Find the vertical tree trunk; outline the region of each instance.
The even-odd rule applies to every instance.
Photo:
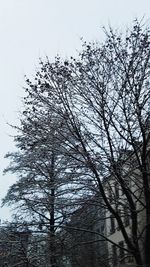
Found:
[[[148,224],[146,229],[145,238],[145,265],[146,267],[150,267],[150,224]]]
[[[56,251],[55,234],[55,226],[54,228],[55,220],[55,196],[54,179],[54,170],[55,158],[54,151],[52,151],[51,166],[51,172],[50,176],[51,182],[50,202],[51,203],[50,208],[50,226],[49,241],[50,257],[49,262],[50,260],[50,267],[57,267],[56,255]]]
[[[146,218],[147,216],[146,224],[145,239],[144,249],[145,265],[147,267],[147,266],[150,267],[150,205],[147,205],[149,207],[146,207]],[[150,201],[148,201],[148,204],[149,204]]]
[[[54,212],[55,214],[54,203],[54,196],[55,192],[54,189],[51,189],[51,201],[52,201],[51,205],[50,220],[50,267],[57,267],[56,258],[56,251],[55,236],[55,230],[54,226],[55,222]]]
[[[142,267],[143,266],[144,267],[143,262],[141,257],[141,253],[140,252],[136,252],[134,255],[135,260],[136,264],[136,267]]]
[[[144,191],[146,207],[146,219],[145,224],[146,228],[145,233],[144,252],[144,257],[145,265],[146,267],[150,267],[150,191],[149,182],[150,178],[149,175],[147,175],[149,172],[149,168],[150,168],[149,164],[148,164],[145,159],[146,164],[145,165],[143,164],[145,169],[144,170],[143,181],[144,179]]]

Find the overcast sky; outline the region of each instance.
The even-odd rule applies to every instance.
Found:
[[[81,37],[88,41],[98,40],[99,42],[103,37],[102,25],[107,27],[110,23],[114,27],[124,28],[126,26],[130,26],[132,21],[136,17],[140,19],[144,16],[147,21],[150,17],[150,0],[77,0],[0,0],[0,128],[0,199],[4,196],[9,186],[17,179],[10,174],[3,176],[2,173],[8,163],[4,157],[7,152],[13,150],[13,140],[9,136],[13,134],[10,127],[8,127],[7,122],[14,124],[17,123],[18,112],[21,106],[21,96],[23,96],[24,75],[33,76],[38,65],[38,58],[47,56],[52,60],[57,53],[64,57],[68,57],[77,53],[81,47]],[[3,208],[0,213],[0,219],[10,219],[10,213],[8,209]]]

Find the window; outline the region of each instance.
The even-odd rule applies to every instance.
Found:
[[[119,187],[118,183],[115,183],[115,196],[117,200],[119,197]]]
[[[100,233],[103,234],[105,229],[104,224],[102,224],[100,228]]]
[[[115,228],[119,231],[120,231],[120,227],[117,221],[117,228]]]
[[[110,202],[112,202],[113,199],[112,190],[110,187],[108,190],[108,197]]]
[[[128,210],[127,206],[124,206],[124,221],[125,227],[129,226],[130,222],[129,210]]]
[[[119,243],[119,247],[120,245],[119,252],[119,259],[121,263],[124,263],[125,257],[124,244],[124,242],[122,241],[120,242]]]
[[[115,226],[114,217],[111,216],[110,219],[110,232],[112,235],[115,231]]]

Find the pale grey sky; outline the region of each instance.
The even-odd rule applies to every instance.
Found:
[[[2,170],[6,167],[8,162],[3,158],[5,154],[13,149],[13,143],[10,137],[12,130],[5,124],[8,122],[15,124],[17,120],[17,113],[21,106],[21,102],[20,98],[23,94],[24,74],[31,76],[34,75],[35,70],[38,65],[38,61],[39,57],[45,57],[46,54],[52,60],[58,53],[65,57],[75,55],[77,50],[79,51],[81,46],[81,37],[88,41],[97,40],[101,40],[103,35],[102,26],[108,26],[109,23],[114,27],[121,27],[130,26],[132,21],[136,17],[140,19],[145,15],[145,20],[150,19],[150,1],[148,0],[84,0],[0,0],[0,90],[0,150],[0,198],[4,196],[10,184],[14,182],[16,178],[9,174],[2,176]],[[0,209],[0,219],[10,219],[10,214],[8,208]]]

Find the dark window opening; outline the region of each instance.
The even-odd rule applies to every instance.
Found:
[[[129,210],[128,209],[125,205],[124,207],[124,223],[126,227],[129,226],[130,222]]]
[[[115,185],[115,196],[117,200],[119,197],[119,186],[117,182]]]
[[[111,215],[110,220],[110,227],[111,225],[110,232],[111,234],[115,232],[115,224],[114,219]]]

